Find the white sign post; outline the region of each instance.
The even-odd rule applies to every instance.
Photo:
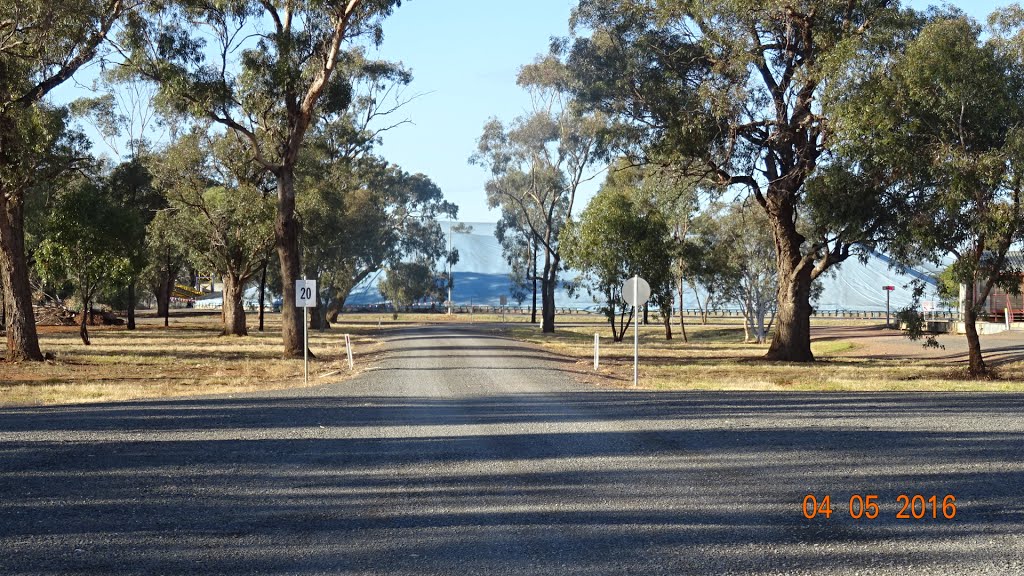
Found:
[[[626,281],[622,289],[623,297],[627,304],[633,306],[634,310],[635,323],[634,342],[634,387],[638,386],[639,317],[639,310],[640,306],[646,303],[650,297],[651,293],[649,283],[637,275]]]
[[[308,320],[306,310],[307,308],[316,307],[317,295],[316,280],[307,280],[304,278],[300,280],[296,280],[295,291],[295,301],[296,307],[302,309],[303,324],[304,366],[304,382],[308,385]]]
[[[599,333],[594,333],[594,370],[599,372],[600,346],[600,338]]]

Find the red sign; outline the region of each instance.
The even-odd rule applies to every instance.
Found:
[[[888,291],[893,291],[895,290],[895,286],[883,286],[883,290]]]

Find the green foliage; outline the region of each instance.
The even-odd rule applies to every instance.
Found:
[[[343,42],[369,36],[377,44],[382,40],[381,20],[401,3],[396,0],[366,0],[336,3],[307,0],[285,3],[242,0],[221,4],[195,0],[154,3],[144,17],[135,18],[119,38],[131,55],[119,75],[154,81],[159,87],[157,102],[166,112],[217,121],[245,137],[254,155],[267,166],[295,166],[304,136],[314,119],[314,109],[324,115],[340,113],[350,105],[353,91],[348,78],[333,71],[345,67]],[[218,47],[208,51],[207,42]]]
[[[806,185],[821,167],[834,162],[829,149],[833,113],[824,96],[828,86],[844,77],[863,54],[884,55],[907,20],[895,3],[865,1],[802,2],[734,0],[659,2],[640,0],[580,0],[571,20],[575,37],[553,43],[551,56],[564,62],[570,72],[567,84],[581,105],[605,115],[612,121],[600,139],[606,150],[626,155],[636,163],[662,162],[697,180],[699,186],[720,191],[739,188],[749,193],[765,211],[775,231],[779,284],[795,287],[778,292],[790,301],[779,312],[785,329],[777,331],[768,357],[781,360],[810,361],[810,286],[819,275],[873,242],[889,213],[879,208],[870,176],[861,174],[859,165],[849,164],[862,183],[833,190],[808,204]],[[819,206],[829,208],[819,215],[814,212]]]
[[[131,217],[126,210],[113,199],[108,189],[86,178],[80,178],[56,199],[50,213],[46,236],[36,252],[36,268],[43,281],[53,286],[72,285],[84,305],[90,304],[98,291],[107,285],[122,283],[131,275],[132,267],[130,256],[133,250],[134,229],[118,225]]]
[[[767,217],[760,208],[749,203],[735,202],[724,206],[713,204],[695,220],[690,233],[684,244],[683,255],[691,282],[701,288],[705,295],[704,311],[726,304],[733,304],[743,311],[746,321],[745,331],[749,340],[763,342],[774,318],[777,304],[778,280],[773,237]]]
[[[159,211],[167,206],[167,202],[153,184],[153,176],[146,164],[148,159],[135,157],[115,167],[108,177],[108,184],[112,198],[123,209],[124,215],[118,225],[124,228],[124,233],[128,239],[126,256],[130,264],[130,275],[134,280],[148,264],[148,254],[146,250],[146,228]]]
[[[154,230],[161,235],[150,248],[180,250],[198,267],[203,267],[223,275],[232,275],[244,283],[256,272],[273,241],[273,201],[266,191],[267,183],[261,180],[263,172],[240,154],[235,141],[231,137],[209,138],[199,131],[185,136],[162,152],[154,161],[155,184],[164,192],[169,208]]]
[[[927,260],[938,262],[951,253],[957,260],[945,273],[944,284],[966,285],[965,320],[970,325],[993,286],[1001,285],[1013,291],[1020,285],[1005,257],[1012,246],[1024,239],[1024,219],[1021,212],[1021,194],[1024,189],[1024,64],[1013,38],[1005,35],[1019,25],[1008,11],[995,17],[1000,26],[987,35],[976,22],[959,14],[938,13],[890,59],[872,69],[842,100],[841,148],[846,155],[884,175],[893,199],[888,209],[897,216],[885,242],[891,253],[904,262]],[[986,373],[976,332],[968,331],[972,375]]]
[[[435,274],[431,265],[421,262],[393,263],[387,270],[384,280],[379,285],[380,294],[392,303],[396,316],[399,310],[405,309],[429,296],[435,287]]]
[[[912,341],[921,341],[924,348],[937,349],[945,349],[944,345],[940,344],[937,339],[936,335],[929,332],[925,315],[920,312],[914,304],[896,311],[895,316],[895,320],[897,324],[904,332],[905,337]]]
[[[670,239],[670,229],[662,214],[651,204],[635,198],[617,187],[606,185],[591,201],[581,215],[578,222],[571,222],[563,233],[563,252],[566,264],[586,275],[583,282],[591,294],[600,296],[605,300],[601,310],[613,325],[617,314],[622,315],[627,307],[620,292],[624,282],[636,274],[647,280],[652,289],[652,298],[657,304],[666,298],[671,302],[672,286],[672,247]],[[621,334],[615,334],[615,340],[621,339]]]
[[[320,279],[327,301],[340,306],[358,283],[384,266],[400,262],[403,257],[415,256],[426,262],[434,263],[445,257],[447,241],[437,221],[438,216],[456,217],[457,207],[444,199],[442,192],[429,178],[421,174],[411,174],[374,156],[362,157],[350,162],[336,162],[326,155],[315,162],[311,159],[300,170],[298,211],[303,225],[303,244],[307,273]]]

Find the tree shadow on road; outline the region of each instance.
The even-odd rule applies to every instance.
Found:
[[[369,395],[190,400],[0,411],[0,561],[5,573],[170,572],[242,574],[280,572],[303,574],[369,571],[408,573],[494,572],[603,573],[625,570],[684,573],[699,560],[737,574],[781,573],[837,561],[850,570],[914,564],[977,569],[1024,528],[1022,460],[1024,395],[672,393],[584,391],[541,394],[485,395],[442,398]],[[958,497],[957,519],[896,520],[900,493]],[[846,509],[850,494],[879,494],[883,515],[874,521],[850,519]],[[831,519],[805,519],[799,509],[806,494],[831,494],[837,511]]]

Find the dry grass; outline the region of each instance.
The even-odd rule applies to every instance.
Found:
[[[641,327],[640,385],[645,388],[662,390],[909,391],[1024,391],[1024,361],[999,366],[997,379],[990,380],[970,380],[961,363],[928,359],[881,359],[858,356],[859,345],[849,341],[833,340],[814,342],[811,348],[819,362],[809,365],[763,361],[766,345],[744,343],[742,327],[738,325],[689,326],[689,343],[683,343],[676,329],[675,339],[666,342],[662,326]],[[633,346],[632,331],[628,332],[624,343],[612,343],[608,326],[571,326],[562,328],[553,336],[542,335],[536,327],[510,326],[496,330],[519,340],[538,344],[553,352],[578,359],[582,367],[592,371],[594,332],[601,334],[601,368],[594,382],[631,387],[633,376]]]
[[[54,360],[43,363],[1,364],[0,406],[44,405],[95,402],[107,402],[189,395],[250,392],[303,386],[303,360],[281,359],[280,324],[277,316],[268,317],[267,332],[255,332],[255,320],[250,320],[251,335],[243,338],[220,336],[217,326],[218,314],[172,318],[171,328],[165,328],[155,319],[144,319],[135,332],[120,328],[90,328],[92,346],[84,346],[79,338],[76,327],[41,327],[41,349],[54,355]],[[310,363],[310,386],[343,379],[352,375],[345,360],[344,333],[352,334],[357,372],[381,347],[373,335],[377,326],[347,324],[330,331],[310,331],[310,348],[318,358]]]

